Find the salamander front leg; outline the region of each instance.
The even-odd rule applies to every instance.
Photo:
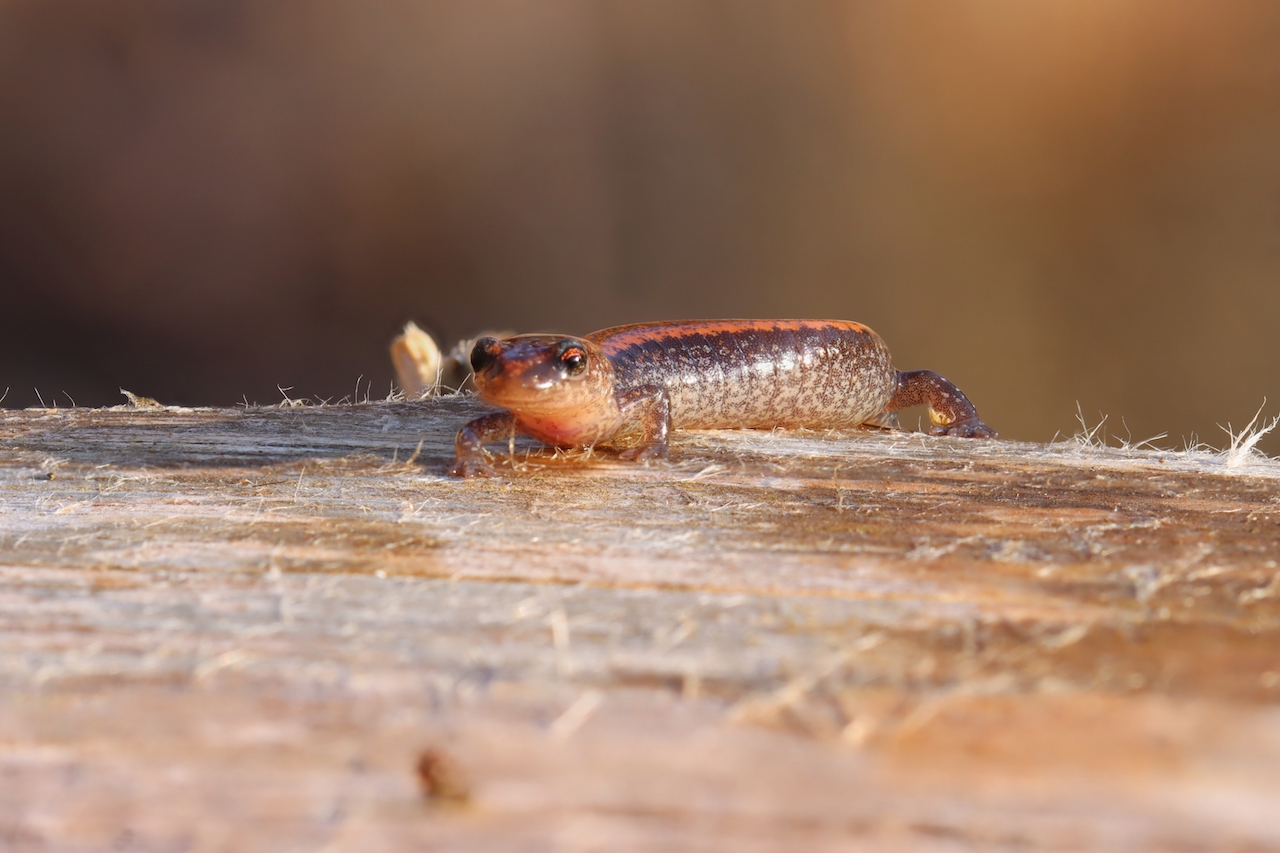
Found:
[[[616,394],[616,400],[624,422],[638,422],[643,430],[640,444],[621,453],[620,458],[639,461],[658,458],[667,458],[669,449],[669,436],[671,428],[670,403],[665,389],[656,385],[644,385]]]
[[[456,460],[449,473],[453,476],[465,478],[497,476],[495,470],[484,460],[484,444],[504,438],[509,438],[514,434],[516,421],[513,413],[504,411],[491,414],[470,421],[458,432],[455,442]]]
[[[926,404],[932,424],[930,434],[974,438],[993,438],[998,435],[997,431],[981,421],[975,408],[963,392],[950,382],[933,371],[923,370],[908,372],[899,372],[896,392],[884,411],[890,413],[915,405]]]

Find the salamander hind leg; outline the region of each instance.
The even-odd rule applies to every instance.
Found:
[[[484,460],[484,444],[503,438],[509,438],[514,434],[516,421],[512,412],[497,412],[470,421],[458,433],[455,442],[455,462],[449,471],[450,475],[463,478],[484,477],[492,477],[497,475],[493,468]]]
[[[616,398],[623,422],[639,423],[642,433],[641,444],[620,453],[621,458],[638,461],[668,457],[671,426],[670,401],[665,389],[656,385],[644,385],[618,393]]]
[[[898,372],[897,390],[881,416],[912,406],[923,404],[927,405],[932,426],[930,434],[972,438],[994,438],[998,435],[997,431],[980,420],[976,409],[963,392],[953,384],[932,370]]]

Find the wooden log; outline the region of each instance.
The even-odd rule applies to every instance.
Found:
[[[481,410],[466,397],[406,403],[209,410],[144,407],[4,412],[0,425],[0,845],[13,850],[565,849],[902,850],[1055,849],[1157,850],[1280,849],[1280,567],[1280,464],[1251,456],[932,438],[909,433],[715,432],[678,434],[669,464],[627,465],[606,452],[563,454],[522,442],[496,456],[501,479],[461,481],[444,476],[457,426]]]

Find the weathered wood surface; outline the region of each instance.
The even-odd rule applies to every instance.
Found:
[[[1232,468],[1216,455],[951,440],[896,433],[681,433],[669,464],[646,466],[517,449],[498,480],[461,482],[443,477],[455,428],[478,409],[455,397],[425,402],[246,410],[117,409],[7,412],[0,426],[0,850],[499,850],[1280,850],[1280,465],[1263,460]]]

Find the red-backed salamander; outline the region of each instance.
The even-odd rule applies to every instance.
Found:
[[[776,428],[845,428],[885,419],[897,410],[927,403],[934,435],[989,438],[998,433],[980,420],[974,406],[956,386],[932,371],[896,371],[881,337],[864,325],[845,321],[777,320],[663,321],[614,327],[581,337],[540,334],[478,339],[470,355],[479,398],[506,410],[472,420],[457,435],[453,476],[493,476],[484,456],[484,444],[522,434],[558,447],[589,447],[639,429],[639,444],[621,453],[624,459],[666,458],[672,429]]]

